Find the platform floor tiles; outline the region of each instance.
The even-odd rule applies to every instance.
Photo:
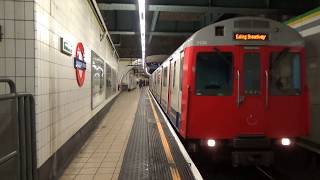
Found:
[[[92,134],[80,151],[70,164],[61,177],[60,180],[99,180],[118,179],[119,174],[121,167],[124,153],[127,145],[138,104],[140,95],[140,90],[138,89],[133,91],[121,93],[114,103],[111,107],[110,110],[102,121],[97,129]]]

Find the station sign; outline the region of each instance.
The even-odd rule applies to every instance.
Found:
[[[60,40],[60,45],[61,49],[60,47],[62,53],[63,53],[70,56],[72,55],[72,48],[73,48],[72,44],[68,41],[61,37]]]
[[[269,34],[265,33],[234,33],[233,38],[235,40],[244,40],[244,41],[248,40],[253,41],[251,40],[258,41],[264,41],[269,40]]]
[[[78,86],[81,87],[83,86],[85,78],[86,67],[85,56],[83,44],[80,42],[79,42],[76,47],[76,50],[74,60],[74,67],[76,71],[76,75]]]
[[[82,70],[86,70],[86,62],[79,59],[75,57],[74,60],[74,68],[77,69]]]

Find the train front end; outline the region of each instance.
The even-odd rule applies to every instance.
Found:
[[[285,25],[271,20],[259,18],[236,18],[217,23],[204,28],[191,37],[192,41],[184,50],[185,62],[184,66],[182,104],[182,125],[181,134],[187,139],[191,140],[190,147],[198,144],[214,151],[221,149],[230,149],[230,156],[235,166],[256,164],[263,165],[270,165],[273,161],[272,148],[276,146],[291,147],[294,143],[294,138],[306,135],[308,131],[309,111],[308,104],[308,91],[306,83],[303,40],[299,34]]]

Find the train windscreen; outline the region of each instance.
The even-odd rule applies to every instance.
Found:
[[[201,52],[203,53],[198,53],[196,63],[196,95],[222,96],[228,96],[232,95],[233,73],[233,56],[231,52]]]
[[[272,52],[270,58],[270,91],[271,95],[300,95],[301,89],[301,83],[300,60],[300,56],[298,53],[286,52]]]
[[[261,71],[260,64],[260,54],[258,53],[245,53],[244,56],[244,91],[245,95],[259,95],[260,93],[260,75]]]

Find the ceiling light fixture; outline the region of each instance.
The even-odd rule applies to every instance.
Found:
[[[146,50],[145,45],[145,8],[146,8],[145,4],[145,0],[138,0],[139,12],[140,26],[141,42],[142,56],[141,60],[142,58],[142,66],[144,70],[145,67],[145,48]]]

